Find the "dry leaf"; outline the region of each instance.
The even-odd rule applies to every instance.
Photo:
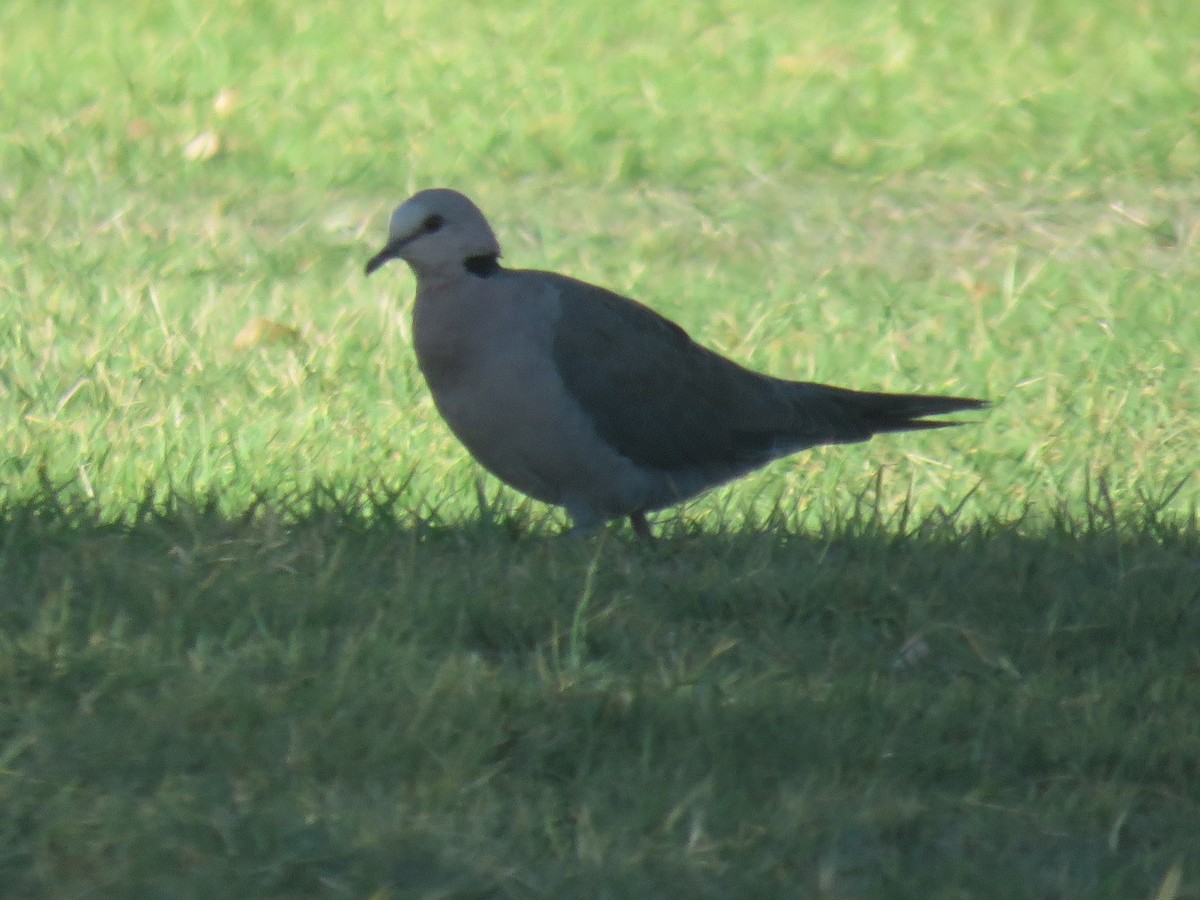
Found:
[[[294,343],[300,339],[300,332],[298,328],[282,324],[265,317],[255,317],[246,324],[235,338],[233,344],[234,348],[238,350],[244,350],[257,346],[285,343]]]
[[[183,153],[186,159],[194,161],[210,160],[221,151],[221,142],[219,136],[214,131],[205,131],[195,137],[184,146]]]
[[[231,113],[237,104],[239,98],[236,90],[227,88],[221,90],[214,99],[213,104],[213,108],[216,113],[221,116],[226,116]]]
[[[145,119],[132,119],[126,126],[126,136],[131,140],[140,140],[149,136],[152,132],[152,125]]]

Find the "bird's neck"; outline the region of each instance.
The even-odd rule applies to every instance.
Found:
[[[497,256],[493,253],[468,257],[463,262],[464,269],[473,275],[483,278],[493,275],[501,271]]]

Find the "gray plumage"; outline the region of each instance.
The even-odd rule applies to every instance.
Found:
[[[480,210],[463,195],[443,188],[418,192],[393,212],[387,245],[366,264],[367,275],[394,257],[407,261],[417,277],[413,332],[416,357],[441,415],[476,459],[504,482],[536,499],[565,507],[578,529],[627,515],[640,536],[649,534],[644,513],[673,505],[784,456],[818,445],[863,441],[877,433],[946,427],[957,423],[926,418],[987,407],[983,400],[947,396],[861,392],[821,384],[785,380],[753,372],[694,342],[681,327],[639,303],[599,287],[554,273],[500,268],[498,241]]]

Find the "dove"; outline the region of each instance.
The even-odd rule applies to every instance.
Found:
[[[694,341],[682,327],[634,299],[558,273],[502,267],[500,245],[484,214],[470,199],[452,189],[421,190],[393,211],[386,245],[365,264],[367,276],[395,258],[406,262],[416,277],[411,334],[417,361],[437,409],[453,433],[482,466],[506,484],[535,499],[564,508],[577,531],[591,531],[612,520],[627,518],[639,538],[651,537],[647,513],[671,507],[783,457],[817,446],[865,441],[876,434],[948,427],[963,423],[933,417],[987,408],[987,401],[966,397],[862,391],[804,381],[788,380],[752,371]]]

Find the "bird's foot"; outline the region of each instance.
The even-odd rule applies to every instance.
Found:
[[[649,542],[654,542],[654,537],[644,513],[639,511],[634,513],[630,514],[629,519],[631,525],[637,537],[641,540]]]

